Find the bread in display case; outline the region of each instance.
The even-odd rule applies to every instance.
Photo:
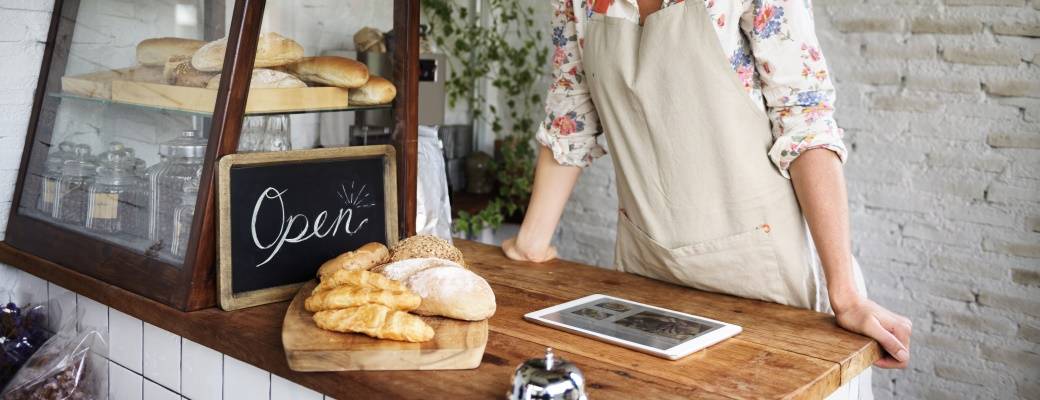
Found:
[[[331,111],[390,109],[397,121],[394,135],[400,171],[414,170],[415,112],[418,30],[418,0],[377,1],[373,0],[317,1],[324,13],[296,12],[289,1],[223,0],[141,0],[130,4],[113,0],[56,0],[5,242],[20,251],[187,311],[214,305],[214,162],[222,156],[239,150],[239,134],[261,135],[245,143],[251,151],[289,150],[294,115]],[[359,9],[374,9],[365,14],[398,33],[390,44],[396,64],[394,74],[386,79],[369,75],[365,65],[351,59],[321,55],[326,48],[350,42],[351,35],[321,31],[323,17],[340,22]],[[414,201],[414,174],[401,176],[402,235],[413,230],[407,207]],[[381,95],[374,97],[350,92],[364,89],[371,79],[377,79]],[[349,23],[357,29],[372,21]]]

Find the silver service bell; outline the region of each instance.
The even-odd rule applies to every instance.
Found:
[[[551,348],[547,348],[545,358],[529,359],[515,369],[512,390],[508,397],[511,400],[587,400],[584,390],[584,377],[581,371],[573,364],[563,359],[559,359],[554,356]]]

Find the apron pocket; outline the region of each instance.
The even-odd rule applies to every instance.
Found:
[[[762,227],[720,238],[670,248],[662,245],[630,220],[625,213],[619,213],[616,257],[619,270],[683,285],[702,290],[785,304],[789,303],[789,294],[781,278],[779,264],[768,230]]]

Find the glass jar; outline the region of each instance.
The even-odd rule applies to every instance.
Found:
[[[108,234],[129,233],[137,218],[140,218],[140,205],[137,193],[139,186],[139,181],[133,171],[134,161],[127,152],[121,150],[112,152],[108,152],[97,169],[94,183],[90,186],[87,204],[87,212],[86,227],[94,231]]]
[[[57,191],[58,181],[61,175],[64,162],[74,158],[74,144],[67,141],[63,141],[58,146],[59,150],[50,154],[45,162],[44,171],[41,177],[41,192],[36,205],[36,209],[46,215],[52,215],[54,203],[57,196]]]
[[[267,117],[263,116],[246,116],[244,119],[238,146],[238,152],[254,152],[263,151],[263,143],[266,132]]]
[[[290,119],[288,115],[272,115],[267,118],[265,144],[264,142],[265,151],[285,151],[290,150],[291,146],[290,129]]]
[[[56,200],[53,207],[52,216],[61,221],[81,226],[85,224],[87,212],[87,200],[89,188],[93,181],[95,173],[96,165],[89,146],[81,144],[74,147],[74,158],[63,162],[62,173],[58,180]]]
[[[171,253],[179,259],[183,259],[185,255],[191,233],[191,229],[195,211],[201,172],[201,168],[196,171],[195,176],[191,180],[184,184],[181,196],[181,204],[175,208],[173,215],[173,236],[171,248]]]
[[[184,189],[184,184],[193,178],[196,172],[203,164],[207,141],[197,130],[184,130],[180,137],[159,144],[159,153],[162,160],[148,169],[146,176],[148,184],[148,225],[147,238],[153,242],[152,248],[157,250],[170,249],[173,237],[173,219],[174,209],[181,204],[181,194]]]

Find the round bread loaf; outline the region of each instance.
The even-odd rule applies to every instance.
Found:
[[[207,42],[200,40],[171,37],[147,39],[139,42],[136,48],[136,56],[138,63],[148,66],[164,66],[167,61],[170,57],[181,56],[191,56]]]
[[[285,71],[295,75],[305,82],[328,86],[332,86],[344,88],[357,88],[363,86],[369,79],[369,71],[365,65],[352,59],[334,56],[320,56],[318,57],[307,57],[300,61],[284,66]]]
[[[260,34],[257,46],[257,50],[254,63],[254,68],[260,68],[280,66],[298,61],[303,58],[304,51],[302,46],[293,40],[272,32]],[[192,66],[201,71],[221,71],[227,45],[227,37],[206,44],[197,50],[192,57]]]
[[[380,243],[373,242],[364,245],[354,251],[344,253],[324,263],[318,270],[318,276],[323,277],[334,273],[340,270],[367,270],[378,265],[386,263],[389,259],[389,252],[386,246]]]
[[[391,261],[397,261],[409,259],[424,258],[438,258],[448,260],[459,264],[465,267],[466,264],[461,251],[445,240],[432,235],[415,235],[401,241],[393,247]]]
[[[434,258],[424,258],[399,261],[378,267],[374,270],[389,278],[402,281],[411,290],[422,298],[420,306],[412,312],[420,315],[441,316],[462,320],[477,321],[491,317],[496,312],[496,303],[494,294],[489,284],[480,276],[456,263],[447,260]]]
[[[391,82],[384,78],[372,75],[369,79],[363,86],[349,91],[348,98],[349,104],[354,105],[375,105],[386,104],[392,102],[396,96],[396,88]]]
[[[269,69],[253,69],[250,82],[250,89],[287,88],[298,88],[307,86],[305,83],[294,76],[283,72]],[[213,89],[219,88],[221,76],[218,74],[210,79],[206,85],[206,88]]]

